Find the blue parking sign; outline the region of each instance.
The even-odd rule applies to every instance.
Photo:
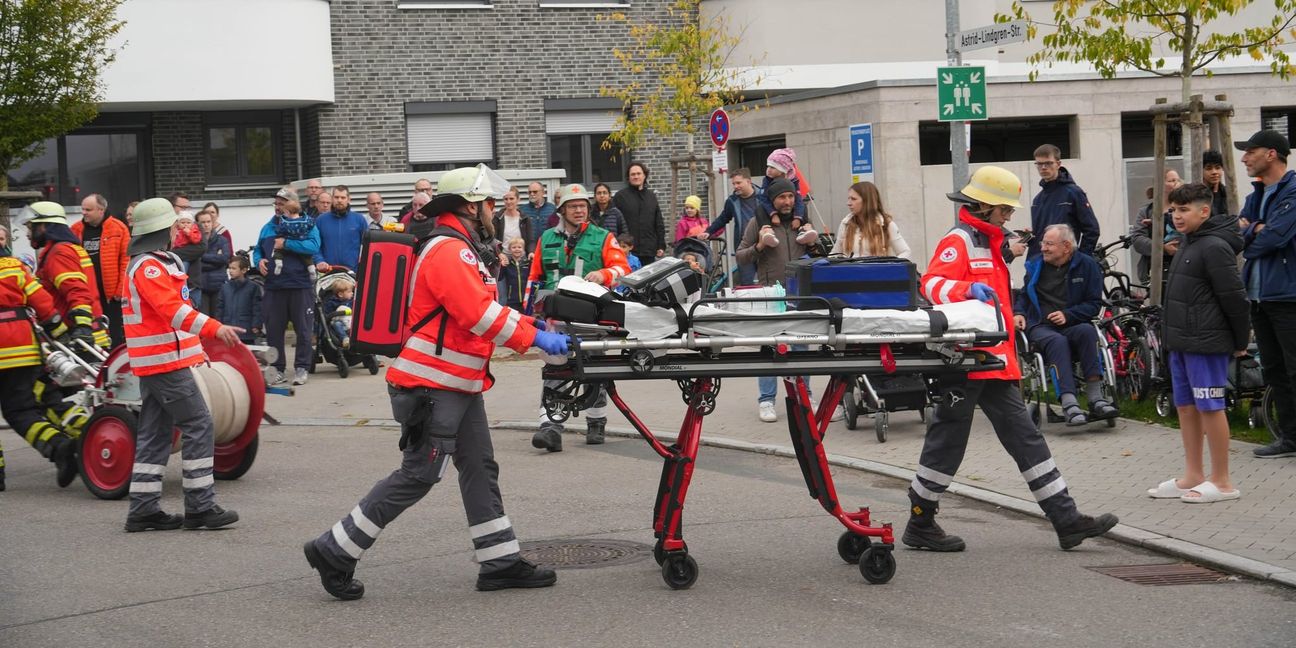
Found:
[[[874,172],[872,127],[871,123],[853,125],[849,127],[851,170],[852,175],[870,174]]]

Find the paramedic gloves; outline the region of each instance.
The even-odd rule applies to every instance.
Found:
[[[967,298],[974,299],[988,303],[992,303],[995,296],[995,291],[989,285],[977,282],[970,285],[967,292]]]
[[[539,330],[536,334],[533,344],[534,347],[538,348],[548,355],[559,356],[565,356],[568,354],[569,342],[569,336],[565,334],[554,333],[549,331]]]
[[[69,335],[69,342],[82,341],[91,347],[95,346],[93,331],[90,326],[78,324],[71,328]],[[86,351],[82,346],[73,344],[74,350],[80,353]]]
[[[544,319],[539,317],[533,317],[532,322],[533,326],[540,331],[548,331],[548,326]]]

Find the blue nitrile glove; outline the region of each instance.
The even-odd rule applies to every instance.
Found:
[[[966,295],[969,298],[988,303],[992,303],[996,293],[989,285],[983,283],[977,282],[970,285]]]
[[[555,333],[542,330],[538,331],[533,342],[533,346],[540,349],[549,355],[560,356],[566,356],[568,352],[570,337],[565,334]]]
[[[548,327],[544,319],[538,317],[534,317],[532,322],[534,327],[540,331],[547,331]]]

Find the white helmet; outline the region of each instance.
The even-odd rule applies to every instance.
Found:
[[[575,183],[563,186],[559,188],[555,194],[556,206],[559,210],[566,203],[572,200],[584,200],[588,203],[592,202],[593,197],[582,184]]]
[[[505,193],[510,187],[508,181],[484,164],[480,164],[475,167],[456,168],[443,174],[437,183],[435,197],[419,211],[425,215],[434,216],[453,208],[459,199],[469,202],[480,202],[490,199],[502,199]]]

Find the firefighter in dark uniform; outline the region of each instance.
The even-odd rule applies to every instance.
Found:
[[[926,436],[917,471],[909,490],[911,515],[901,540],[908,546],[939,551],[962,551],[966,545],[961,538],[946,534],[935,519],[940,498],[954,478],[966,450],[975,409],[979,405],[991,423],[1002,446],[1011,454],[1031,492],[1053,525],[1063,550],[1078,546],[1084,539],[1104,534],[1119,522],[1115,516],[1107,513],[1096,518],[1080,514],[1042,435],[1033,424],[1021,396],[1014,335],[1002,342],[985,350],[1006,363],[1002,370],[969,373],[962,400],[938,404]],[[1003,322],[1012,323],[1009,272],[1001,251],[1004,239],[1003,225],[1020,205],[1021,182],[1012,172],[990,165],[977,170],[962,190],[947,196],[960,205],[958,223],[941,239],[921,281],[922,292],[935,305],[974,299],[992,303],[997,296]]]
[[[438,195],[421,210],[429,218],[415,223],[413,230],[421,245],[409,294],[394,297],[410,300],[405,320],[411,334],[386,374],[394,419],[402,424],[399,446],[404,456],[399,468],[377,483],[348,514],[303,548],[306,557],[329,594],[344,601],[362,598],[365,588],[353,575],[360,558],[392,521],[427,494],[442,477],[450,461],[455,465],[479,573],[476,587],[480,590],[547,587],[556,583],[556,573],[523,560],[511,522],[504,511],[482,393],[494,384],[487,366],[497,343],[520,353],[535,346],[550,354],[567,355],[568,336],[543,330],[543,324],[497,303],[493,251],[484,241],[494,241],[491,226],[494,198],[502,197],[509,183],[484,165],[448,171],[438,182]]]

